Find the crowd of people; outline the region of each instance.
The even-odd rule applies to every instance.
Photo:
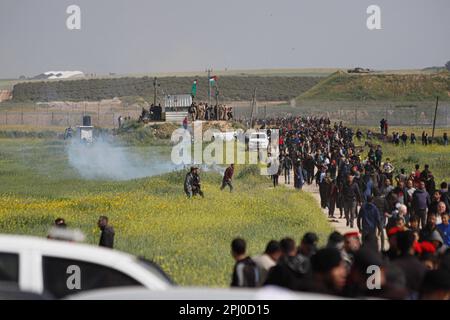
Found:
[[[193,102],[188,109],[188,117],[190,121],[201,120],[207,120],[228,121],[233,120],[233,111],[232,107],[222,104],[212,105],[208,105],[208,103],[200,102]],[[161,104],[156,105],[152,104],[151,105],[148,110],[143,107],[141,113],[138,120],[139,122],[158,121],[162,120],[162,109]],[[119,119],[119,127],[121,127],[121,123],[123,123],[123,119]]]
[[[408,143],[408,139],[410,144],[414,145],[417,141],[417,138],[414,132],[411,132],[409,136],[407,134],[404,130],[401,135],[398,131],[396,133],[395,130],[392,134],[391,140],[395,145],[399,145],[406,146]],[[427,132],[423,131],[421,137],[421,144],[426,146],[429,145],[433,144],[433,139],[429,136]],[[449,140],[448,141],[448,136],[446,132],[444,132],[442,136],[441,144],[448,146]]]
[[[280,148],[280,170],[272,179],[277,180],[279,175],[284,175],[285,183],[290,184],[291,169],[294,171],[294,187],[301,188],[304,183],[315,183],[319,189],[322,208],[327,210],[330,218],[336,219],[335,210],[339,210],[339,219],[345,219],[346,225],[356,231],[343,235],[336,232],[330,235],[327,246],[317,250],[317,236],[312,233],[306,234],[297,248],[293,239],[285,238],[279,242],[271,241],[263,255],[255,258],[248,257],[245,252],[245,240],[236,238],[232,243],[232,253],[236,263],[233,275],[232,286],[256,286],[272,284],[296,290],[347,296],[373,296],[398,299],[450,298],[450,240],[449,207],[450,195],[446,181],[441,183],[438,188],[429,166],[425,164],[423,168],[417,163],[414,171],[408,172],[402,167],[397,174],[389,158],[384,158],[382,146],[366,142],[368,153],[364,153],[364,146],[356,146],[353,140],[353,130],[326,118],[302,117],[291,117],[268,120],[265,125],[280,128],[279,144]],[[368,288],[366,281],[370,275],[367,271],[368,266],[377,266],[382,272],[380,289],[375,290]],[[387,122],[383,122],[383,131],[387,135]]]
[[[193,102],[191,106],[190,106],[188,110],[189,116],[190,121],[201,120],[223,120],[228,121],[233,120],[233,111],[231,106],[221,104],[217,104],[213,106],[203,102]]]
[[[151,104],[148,110],[143,107],[141,113],[138,120],[139,122],[158,121],[162,120],[162,109],[161,104],[156,105],[152,104]]]
[[[450,299],[450,193],[447,181],[437,182],[428,164],[416,164],[413,170],[405,168],[396,169],[390,159],[383,154],[382,146],[374,143],[369,139],[362,145],[355,145],[354,135],[360,141],[363,133],[339,123],[332,123],[328,117],[286,117],[264,120],[264,126],[270,138],[270,128],[277,128],[279,132],[279,170],[272,175],[273,186],[277,186],[279,177],[284,176],[285,184],[293,184],[296,189],[302,189],[304,184],[315,184],[319,190],[321,207],[327,211],[330,219],[343,219],[350,231],[343,234],[336,231],[330,234],[324,247],[320,248],[318,235],[312,232],[305,233],[298,245],[292,237],[270,241],[261,255],[250,257],[247,253],[247,242],[241,238],[234,239],[231,244],[231,252],[235,262],[230,286],[245,287],[255,287],[274,285],[294,290],[348,297],[374,297],[392,299]],[[189,199],[197,195],[204,197],[197,166],[193,166],[185,176],[184,191]],[[101,216],[97,224],[101,231],[100,245],[113,248],[114,230],[109,226],[107,217]],[[205,104],[199,104],[191,119],[211,119],[217,111],[221,117],[228,109],[210,108]],[[234,164],[230,164],[224,173],[220,189],[233,191]],[[408,137],[405,132],[401,135],[394,131],[393,142],[397,144],[396,137],[405,144]],[[55,224],[58,228],[65,227],[64,219],[56,219]],[[381,130],[383,135],[387,135],[388,126],[385,119]]]

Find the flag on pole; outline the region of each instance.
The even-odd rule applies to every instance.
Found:
[[[211,76],[209,79],[209,80],[211,87],[214,87],[216,85],[217,77],[218,76]]]
[[[191,90],[191,93],[192,97],[195,97],[197,92],[197,80],[196,78],[193,82]]]

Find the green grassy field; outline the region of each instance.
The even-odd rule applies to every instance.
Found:
[[[420,101],[435,100],[437,95],[442,100],[449,100],[450,74],[446,71],[435,74],[428,74],[424,73],[416,74],[403,74],[399,73],[395,74],[348,74],[344,72],[337,72],[324,79],[307,91],[299,95],[297,101],[308,100],[349,101]]]
[[[254,167],[238,167],[235,177],[235,192],[219,191],[221,176],[213,172],[202,172],[203,186],[206,195],[205,199],[186,200],[182,188],[185,172],[175,172],[153,177],[122,181],[84,179],[69,165],[65,142],[47,135],[33,134],[41,132],[31,127],[2,127],[0,139],[0,232],[46,236],[49,227],[56,217],[64,217],[69,225],[85,232],[87,243],[96,244],[100,235],[95,223],[100,214],[108,215],[116,230],[116,247],[120,250],[155,260],[180,284],[191,285],[226,286],[230,279],[230,272],[233,262],[229,254],[229,243],[233,237],[242,236],[248,240],[250,254],[261,253],[267,240],[290,236],[299,240],[303,233],[311,230],[317,232],[323,245],[331,228],[314,199],[308,194],[281,187],[274,190],[268,178],[258,175]],[[383,145],[384,156],[391,158],[397,169],[404,168],[411,172],[416,163],[429,164],[437,182],[450,181],[450,147],[435,145],[426,147],[419,145],[403,147],[377,141]],[[133,134],[124,132],[124,141],[132,145],[131,150],[138,152],[147,152],[148,148],[157,148],[167,153],[171,150],[168,145],[148,146],[147,139],[156,139],[145,135],[142,146],[140,130]],[[391,127],[391,130],[414,132],[419,136],[423,128]],[[10,132],[28,132],[23,138],[11,138]],[[446,129],[437,129],[436,136],[441,135]]]
[[[425,164],[429,164],[431,170],[434,175],[437,184],[446,181],[450,182],[450,146],[447,146],[435,144],[426,146],[421,146],[421,134],[424,129],[431,137],[431,129],[428,127],[390,127],[389,132],[399,131],[401,135],[404,130],[409,135],[413,131],[418,139],[416,145],[411,145],[408,137],[408,143],[406,147],[401,145],[397,146],[392,143],[375,140],[371,142],[382,145],[384,158],[390,158],[396,169],[397,173],[402,167],[409,173],[413,171],[415,164],[420,164],[422,169]],[[445,128],[438,128],[435,132],[435,137],[441,137],[444,132],[450,133],[450,130]],[[379,129],[374,127],[359,127],[365,132],[369,128],[377,133]],[[364,138],[361,143],[356,143],[360,145],[365,143]]]
[[[12,90],[13,86],[17,83],[19,82],[19,80],[7,79],[0,79],[0,90]]]
[[[229,282],[233,263],[229,253],[229,244],[234,237],[241,236],[248,240],[250,254],[262,252],[267,241],[290,235],[298,241],[304,232],[313,230],[318,233],[323,244],[331,229],[315,200],[308,194],[280,187],[274,190],[270,185],[270,180],[255,173],[253,167],[238,167],[235,177],[235,192],[219,191],[221,176],[216,173],[202,173],[205,199],[186,199],[182,187],[185,172],[176,172],[154,177],[126,181],[84,180],[69,166],[64,144],[62,140],[22,138],[18,139],[0,138],[0,232],[44,236],[55,218],[64,217],[70,227],[79,228],[85,233],[88,243],[97,244],[99,234],[95,222],[100,214],[107,214],[116,231],[116,249],[155,260],[180,284],[189,285],[227,286]]]

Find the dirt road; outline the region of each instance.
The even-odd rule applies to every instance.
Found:
[[[342,234],[352,231],[358,231],[358,228],[351,228],[346,226],[346,219],[328,219],[329,222],[334,229]],[[317,202],[320,207],[320,201],[319,188],[314,183],[310,185],[306,184],[302,187],[302,192],[307,192],[311,194]],[[291,174],[291,184],[285,184],[284,176],[279,176],[279,184],[285,186],[289,188],[294,188],[293,180],[293,174]],[[328,209],[322,209],[323,214],[328,217]],[[338,217],[340,215],[338,209],[337,208],[334,215]]]

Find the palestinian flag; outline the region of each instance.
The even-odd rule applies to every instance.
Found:
[[[193,82],[191,90],[191,94],[193,98],[196,96],[197,90],[197,80],[196,78]]]
[[[217,76],[211,76],[209,79],[209,80],[211,87],[214,87],[216,84],[217,80]]]

